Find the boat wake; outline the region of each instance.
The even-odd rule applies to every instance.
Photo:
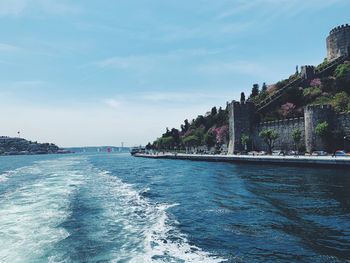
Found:
[[[145,196],[149,189],[138,191],[136,186],[124,182],[115,174],[95,168],[89,161],[87,157],[79,156],[77,157],[66,157],[53,160],[36,162],[31,166],[22,168],[9,172],[10,176],[3,174],[1,184],[6,184],[6,191],[0,195],[0,262],[7,262],[80,262],[95,262],[99,261],[116,262],[224,262],[224,259],[214,256],[191,244],[185,234],[181,232],[175,219],[171,218],[167,210],[177,204],[155,204]]]

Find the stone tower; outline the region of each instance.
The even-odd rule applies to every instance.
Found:
[[[329,35],[327,38],[327,61],[331,61],[341,56],[346,55],[350,56],[350,25],[346,24],[337,27],[331,30]]]
[[[333,109],[332,109],[331,105],[311,105],[305,107],[304,111],[305,131],[305,141],[306,151],[310,153],[317,150],[327,150],[327,145],[324,144],[321,138],[317,135],[315,131],[318,124],[325,121],[329,124],[331,128],[333,127],[334,113]]]
[[[246,135],[252,138],[252,132],[254,124],[255,107],[253,103],[249,102],[245,102],[241,103],[236,101],[232,101],[232,102],[228,104],[229,114],[229,136],[230,140],[229,143],[228,154],[232,154],[236,151],[243,150],[244,146],[241,143],[241,139],[242,135]]]

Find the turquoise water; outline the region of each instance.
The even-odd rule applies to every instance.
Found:
[[[350,260],[350,171],[344,170],[245,165],[133,158],[126,154],[76,154],[78,155],[12,156],[0,158],[0,262],[296,262],[346,262]]]

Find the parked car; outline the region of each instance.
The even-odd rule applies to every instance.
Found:
[[[338,150],[335,152],[335,156],[350,156],[350,153],[348,153],[343,150]]]
[[[274,150],[273,152],[272,150],[272,155],[277,156],[281,156],[285,155],[283,151],[279,150]]]
[[[267,152],[265,151],[261,151],[257,153],[259,154],[257,155],[261,155],[259,156],[263,155],[267,155]]]
[[[259,152],[255,151],[251,151],[247,153],[249,154],[247,155],[254,155],[254,156],[259,154]]]
[[[292,150],[288,152],[288,155],[298,155],[301,154],[297,151],[294,151]]]
[[[326,156],[329,154],[327,152],[323,151],[316,151],[312,152],[312,155],[315,156]]]

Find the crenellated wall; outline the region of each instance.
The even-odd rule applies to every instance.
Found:
[[[329,35],[327,38],[327,57],[328,61],[332,61],[338,57],[345,55],[349,55],[350,41],[350,27],[347,23],[346,25],[342,25],[335,28],[331,30]]]
[[[344,146],[346,141],[350,141],[350,113],[336,114],[333,108],[329,105],[314,105],[305,107],[304,112],[304,117],[267,122],[255,123],[252,114],[254,110],[253,104],[234,102],[229,105],[230,118],[229,122],[230,134],[230,142],[229,153],[231,154],[237,151],[242,151],[243,149],[241,142],[242,135],[248,135],[251,140],[251,148],[258,151],[267,150],[267,145],[259,135],[261,131],[269,129],[276,131],[280,137],[275,142],[274,149],[286,151],[295,150],[296,146],[292,136],[294,130],[298,128],[301,132],[301,141],[297,148],[305,148],[307,152],[322,150],[327,150],[331,145],[326,145],[326,142],[316,134],[316,128],[318,124],[326,121],[329,125],[332,131],[339,130],[344,132],[344,136],[348,138],[344,141]]]
[[[295,150],[296,146],[293,140],[292,135],[293,130],[298,129],[300,130],[302,135],[301,144],[304,144],[305,136],[305,125],[304,118],[302,117],[300,118],[295,118],[283,120],[264,122],[260,123],[255,127],[254,132],[252,136],[253,142],[253,147],[256,149],[263,150],[267,151],[267,147],[266,145],[259,135],[260,132],[267,129],[271,129],[275,131],[279,134],[279,138],[275,141],[275,149]]]
[[[241,137],[244,135],[248,135],[252,134],[254,124],[254,120],[255,108],[253,103],[249,102],[241,102],[233,101],[228,105],[229,113],[229,135],[230,139],[229,144],[228,151],[231,155],[236,151],[241,151],[245,147],[241,143]]]

